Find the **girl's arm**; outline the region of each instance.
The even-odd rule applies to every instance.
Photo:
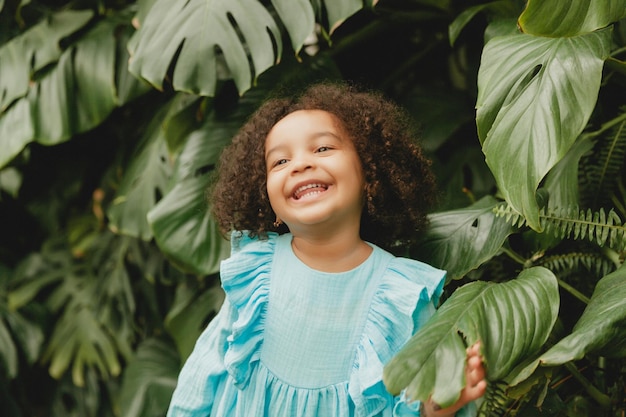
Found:
[[[424,402],[420,408],[420,417],[450,417],[454,416],[456,412],[468,403],[477,399],[483,396],[486,390],[487,384],[485,377],[485,372],[480,354],[480,344],[476,343],[467,350],[467,361],[465,370],[466,386],[461,392],[460,397],[455,404],[447,408],[442,409],[431,400]]]

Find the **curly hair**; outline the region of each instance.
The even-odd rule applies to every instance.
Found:
[[[298,110],[324,110],[336,116],[352,139],[362,164],[366,187],[366,199],[361,221],[361,238],[388,249],[397,245],[411,243],[428,223],[426,215],[435,203],[435,180],[430,168],[430,162],[419,147],[409,118],[401,108],[378,93],[362,90],[347,84],[321,83],[309,87],[299,94],[286,97],[269,99],[255,112],[235,136],[231,144],[225,148],[218,163],[218,176],[210,195],[213,213],[224,235],[233,230],[247,230],[253,235],[266,236],[268,231],[288,232],[286,225],[274,226],[276,216],[270,204],[266,187],[266,168],[264,154],[265,139],[274,125],[288,114]]]

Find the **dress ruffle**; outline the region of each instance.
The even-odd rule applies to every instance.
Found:
[[[415,313],[424,310],[432,314],[442,291],[445,272],[417,261],[403,258],[391,258],[376,292],[359,342],[346,392],[354,404],[354,414],[359,417],[390,416],[397,400],[387,392],[382,381],[383,367],[400,349],[412,335],[421,320]],[[259,362],[270,290],[270,278],[277,234],[271,232],[267,239],[250,238],[248,234],[238,232],[232,236],[232,253],[230,258],[222,262],[221,269],[222,284],[228,300],[239,315],[233,325],[224,359],[225,367],[239,389],[247,388],[253,370],[262,371],[259,376],[268,385],[263,388],[280,393],[282,403],[297,403],[305,398],[285,398],[285,395],[298,396],[300,390],[293,388],[270,375],[263,379],[261,373],[268,371]],[[254,384],[263,383],[257,380]]]
[[[245,232],[234,232],[231,237],[231,257],[222,261],[220,270],[222,286],[230,303],[237,311],[238,316],[232,327],[232,332],[228,339],[228,346],[224,359],[226,369],[233,379],[237,387],[241,389],[245,388],[249,382],[254,362],[258,362],[263,339],[263,334],[267,310],[271,269],[277,234],[271,233],[267,239],[252,238]]]
[[[371,417],[380,415],[385,409],[391,409],[394,400],[385,388],[382,379],[384,365],[393,357],[413,334],[421,318],[416,313],[423,309],[433,312],[442,292],[445,272],[418,261],[402,258],[392,258],[381,283],[374,296],[361,340],[357,349],[357,354],[349,386],[350,394],[355,404],[356,416]]]

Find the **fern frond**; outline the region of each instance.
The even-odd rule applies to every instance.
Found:
[[[615,264],[598,253],[582,252],[573,252],[569,253],[546,256],[540,259],[535,265],[543,266],[549,269],[559,276],[567,275],[569,271],[575,271],[583,268],[599,277],[604,276],[615,270]]]
[[[566,209],[546,211],[542,209],[539,215],[541,225],[545,233],[550,233],[562,239],[587,240],[594,242],[599,246],[608,246],[619,251],[626,249],[626,227],[622,226],[622,221],[616,212],[612,209],[607,213],[602,207],[598,211],[586,210],[581,210],[577,207],[571,207]],[[506,221],[519,228],[526,226],[527,222],[524,217],[507,204],[495,206],[494,213],[499,217],[505,217]]]
[[[626,154],[626,120],[622,120],[610,128],[597,137],[593,151],[581,159],[580,173],[579,180],[581,187],[581,197],[586,206],[597,207],[601,205],[609,199],[615,189],[616,181],[623,167]],[[623,119],[623,112],[622,114],[615,119]]]

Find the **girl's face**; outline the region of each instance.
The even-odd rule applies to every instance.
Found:
[[[325,231],[337,231],[346,227],[355,227],[359,230],[364,194],[365,184],[361,161],[350,138],[334,115],[323,110],[300,110],[289,114],[274,125],[265,140],[265,156],[267,175],[267,190],[271,206],[276,214],[289,228],[294,234],[313,230],[317,233]]]

